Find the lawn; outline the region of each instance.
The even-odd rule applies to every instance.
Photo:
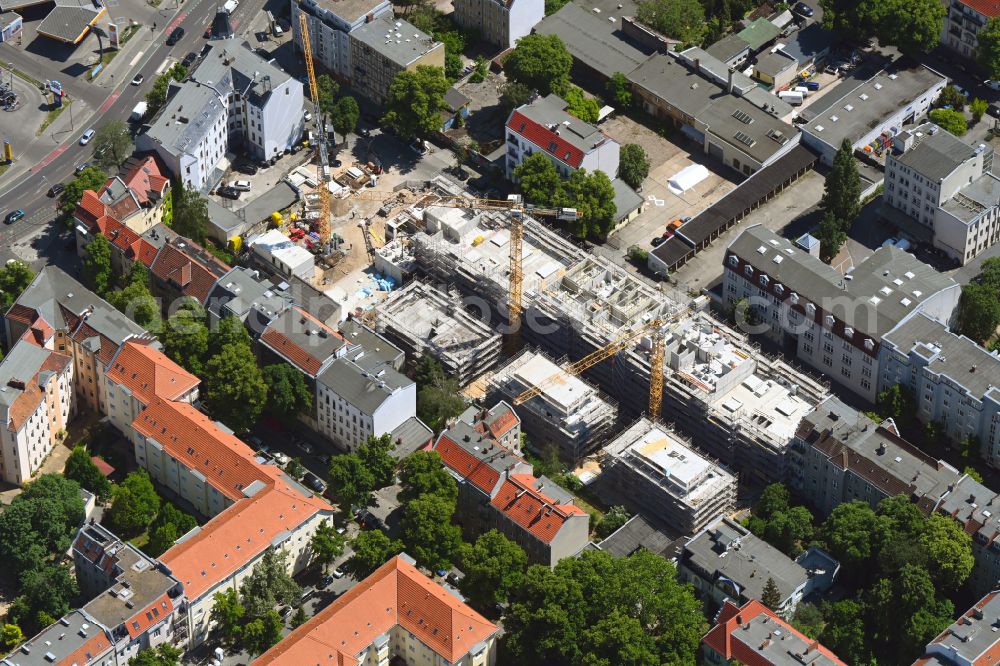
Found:
[[[36,136],[40,136],[72,102],[72,100],[64,99],[63,104],[60,106],[49,111],[40,127],[36,132]]]

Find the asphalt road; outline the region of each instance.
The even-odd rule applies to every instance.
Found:
[[[67,135],[64,143],[27,173],[0,187],[0,216],[6,216],[7,212],[18,208],[25,211],[26,217],[13,225],[0,225],[0,262],[19,256],[11,250],[15,245],[30,242],[38,253],[37,264],[59,263],[59,255],[68,249],[64,229],[52,227],[56,217],[57,200],[46,196],[51,185],[71,181],[76,166],[92,159],[92,146],[79,146],[79,139],[85,130],[111,120],[128,120],[132,109],[152,87],[156,72],[169,57],[179,62],[188,51],[200,51],[206,40],[202,36],[216,9],[215,3],[204,0],[189,0],[175,20],[162,22],[151,44],[145,48],[139,61],[127,72],[119,71],[117,90],[88,118],[74,118],[75,131]],[[260,3],[245,2],[235,11],[234,24],[244,12],[248,24]],[[185,37],[172,47],[165,44],[167,32],[178,26],[185,28]],[[141,87],[127,84],[138,72],[144,73],[145,79]]]

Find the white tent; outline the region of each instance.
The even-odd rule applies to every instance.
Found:
[[[668,180],[668,187],[673,193],[678,194],[685,192],[693,187],[709,176],[709,171],[705,166],[698,164],[692,164],[676,174]]]

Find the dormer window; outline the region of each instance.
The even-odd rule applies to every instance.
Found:
[[[835,323],[835,318],[831,315],[826,315],[824,318],[824,324],[829,327],[833,327]]]
[[[845,327],[844,332],[844,336],[847,338],[853,338],[855,332],[853,328],[848,326],[849,327]]]
[[[790,300],[792,304],[798,304],[799,302],[799,296],[797,293],[793,292],[790,295]]]
[[[874,343],[872,339],[868,338],[866,338],[864,342],[865,349],[868,351],[872,351],[874,347]]]
[[[749,265],[745,266],[745,273],[748,277],[753,275],[753,267]]]
[[[815,315],[816,310],[815,305],[811,303],[807,303],[805,307],[806,309],[806,313],[811,317]]]
[[[769,284],[769,279],[767,275],[761,275],[759,279],[760,284],[763,286],[767,286],[768,282]]]
[[[782,284],[776,284],[774,288],[775,294],[776,292],[779,296],[783,294],[785,290]]]
[[[730,255],[729,257],[729,261],[730,265],[735,266],[739,265],[739,258],[735,255]]]

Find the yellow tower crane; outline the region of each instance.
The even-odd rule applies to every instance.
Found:
[[[329,165],[326,143],[326,133],[323,116],[320,110],[318,90],[312,55],[307,16],[305,12],[299,12],[299,19],[300,32],[307,72],[311,98],[313,102],[313,117],[316,127],[314,136],[317,146],[318,175],[320,208],[320,215],[316,230],[320,238],[320,242],[325,245],[330,239],[330,195],[328,183],[329,179],[328,169]]]

